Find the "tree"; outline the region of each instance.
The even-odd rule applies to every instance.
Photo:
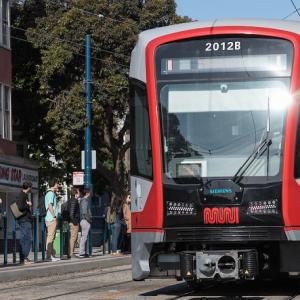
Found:
[[[176,6],[174,0],[129,0],[125,1],[107,0],[71,0],[67,1],[49,0],[43,0],[40,4],[45,15],[38,15],[33,25],[26,32],[27,37],[33,44],[39,54],[40,62],[35,66],[33,74],[35,79],[31,87],[38,81],[38,90],[39,104],[48,109],[46,116],[43,120],[51,131],[48,136],[53,136],[52,140],[44,141],[47,145],[47,151],[54,155],[56,160],[60,162],[63,170],[70,176],[71,172],[80,167],[80,151],[83,147],[83,132],[85,125],[84,73],[84,38],[87,33],[92,34],[92,69],[93,91],[92,99],[93,119],[93,146],[97,153],[97,171],[120,196],[126,190],[127,180],[127,171],[124,165],[124,156],[129,147],[129,142],[124,142],[124,136],[129,128],[129,103],[128,78],[130,55],[140,30],[186,21],[188,19],[178,17],[175,12]],[[33,1],[25,0],[23,5]],[[45,146],[40,145],[41,149]]]
[[[51,143],[47,142],[53,140],[52,130],[47,125],[46,118],[48,111],[48,106],[41,101],[41,95],[39,94],[40,84],[38,76],[38,67],[41,63],[41,56],[40,49],[33,47],[32,43],[26,39],[26,29],[36,26],[35,20],[46,16],[44,1],[36,0],[18,1],[12,1],[11,12],[11,20],[12,24],[11,31],[11,37],[13,76],[12,102],[13,110],[13,129],[14,136],[13,139],[19,142],[24,142],[29,145],[29,149],[24,149],[26,153],[22,153],[40,162],[40,182],[42,183],[48,177],[52,177],[58,175],[58,170],[51,162],[50,157],[53,153],[51,147]],[[62,177],[62,170],[60,170],[59,176]]]

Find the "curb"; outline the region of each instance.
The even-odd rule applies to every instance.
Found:
[[[60,275],[64,274],[80,272],[87,271],[104,268],[127,265],[131,264],[131,256],[129,255],[124,257],[104,258],[99,259],[95,258],[78,259],[78,261],[61,261],[53,263],[51,262],[36,263],[35,265],[20,266],[14,267],[8,267],[4,269],[0,270],[0,282],[5,282],[25,280],[41,277]]]

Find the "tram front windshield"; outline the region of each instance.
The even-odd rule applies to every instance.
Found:
[[[292,65],[293,49],[291,43],[285,40],[260,38],[243,38],[239,37],[225,38],[220,37],[215,39],[193,40],[167,44],[159,47],[157,51],[157,83],[161,122],[165,178],[177,180],[181,182],[190,182],[194,179],[205,178],[233,178],[244,163],[259,146],[267,139],[271,141],[263,152],[259,154],[243,174],[243,181],[258,183],[279,180],[281,176],[283,137],[287,108],[291,100],[290,92],[290,82]]]

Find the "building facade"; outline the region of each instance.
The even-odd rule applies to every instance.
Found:
[[[18,157],[16,142],[12,140],[13,135],[12,130],[12,103],[13,99],[11,98],[12,82],[11,44],[10,27],[10,0],[0,0],[0,86],[0,202],[1,214],[7,216],[8,226],[8,238],[11,239],[12,227],[13,221],[10,209],[10,204],[16,200],[16,196],[21,190],[23,182],[28,181],[32,182],[33,186],[31,197],[36,207],[38,199],[38,165],[34,162],[25,157]],[[3,230],[1,230],[4,222],[0,223],[0,253],[2,249]]]

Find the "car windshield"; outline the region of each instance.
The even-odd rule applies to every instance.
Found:
[[[204,83],[197,82],[189,83],[165,83],[160,86],[160,105],[163,137],[162,139],[165,162],[165,173],[168,178],[211,177],[233,177],[248,157],[267,136],[272,139],[272,143],[264,154],[258,157],[245,172],[244,176],[256,177],[261,176],[275,176],[279,174],[280,170],[283,138],[284,122],[287,106],[290,100],[289,89],[289,79],[272,78],[248,81],[219,81]]]

